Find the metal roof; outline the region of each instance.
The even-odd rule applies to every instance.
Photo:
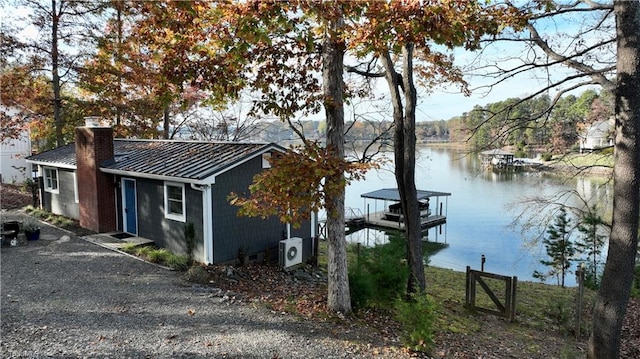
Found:
[[[45,165],[51,165],[57,167],[72,168],[76,168],[75,144],[70,144],[54,149],[50,150],[34,155],[29,156],[26,158],[27,162],[40,164]]]
[[[368,198],[382,200],[400,201],[399,193],[397,188],[385,188],[375,191],[366,193],[361,195],[362,198]],[[431,197],[446,196],[451,196],[451,193],[432,191],[421,190],[417,190],[417,194],[418,200],[423,200]]]
[[[510,152],[500,149],[491,149],[493,150],[488,150],[481,152],[481,155],[488,156],[514,156],[514,153]]]
[[[200,180],[218,173],[255,156],[273,149],[280,151],[284,151],[283,147],[270,143],[211,142],[161,140],[134,140],[114,139],[114,154],[115,160],[100,164],[103,172],[178,178],[196,180]],[[46,165],[75,168],[76,164],[75,151],[75,145],[72,144],[28,157],[29,162]]]

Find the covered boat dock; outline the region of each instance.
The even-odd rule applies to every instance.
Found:
[[[399,192],[397,188],[385,188],[360,195],[365,201],[365,205],[364,224],[368,226],[404,230],[404,216],[401,209]],[[417,196],[421,212],[420,216],[421,220],[421,228],[425,230],[446,223],[446,206],[451,193],[421,190],[417,190]],[[373,210],[371,207],[371,200],[373,200]]]

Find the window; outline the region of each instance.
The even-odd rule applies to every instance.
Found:
[[[185,210],[185,203],[184,199],[185,195],[184,184],[176,183],[165,182],[165,217],[171,219],[184,222],[186,221]]]
[[[271,168],[271,161],[270,163],[271,157],[271,153],[267,152],[267,153],[262,154],[262,168],[264,169]]]
[[[58,170],[53,168],[44,168],[44,178],[45,190],[49,192],[59,193],[58,192]]]

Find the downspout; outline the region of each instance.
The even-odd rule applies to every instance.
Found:
[[[198,185],[194,183],[191,183],[191,188],[202,193],[202,198],[203,206],[202,210],[203,220],[203,235],[204,255],[202,259],[204,264],[213,264],[213,244],[212,221],[212,195],[211,186],[208,184],[202,185]]]

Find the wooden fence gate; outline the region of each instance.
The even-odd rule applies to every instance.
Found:
[[[467,265],[466,274],[466,288],[465,307],[474,310],[507,318],[512,322],[515,321],[516,307],[516,299],[517,277],[510,277],[481,271],[473,270]],[[482,278],[490,278],[505,282],[504,304]],[[476,294],[477,282],[489,297],[495,306],[495,309],[482,307],[476,305]]]

